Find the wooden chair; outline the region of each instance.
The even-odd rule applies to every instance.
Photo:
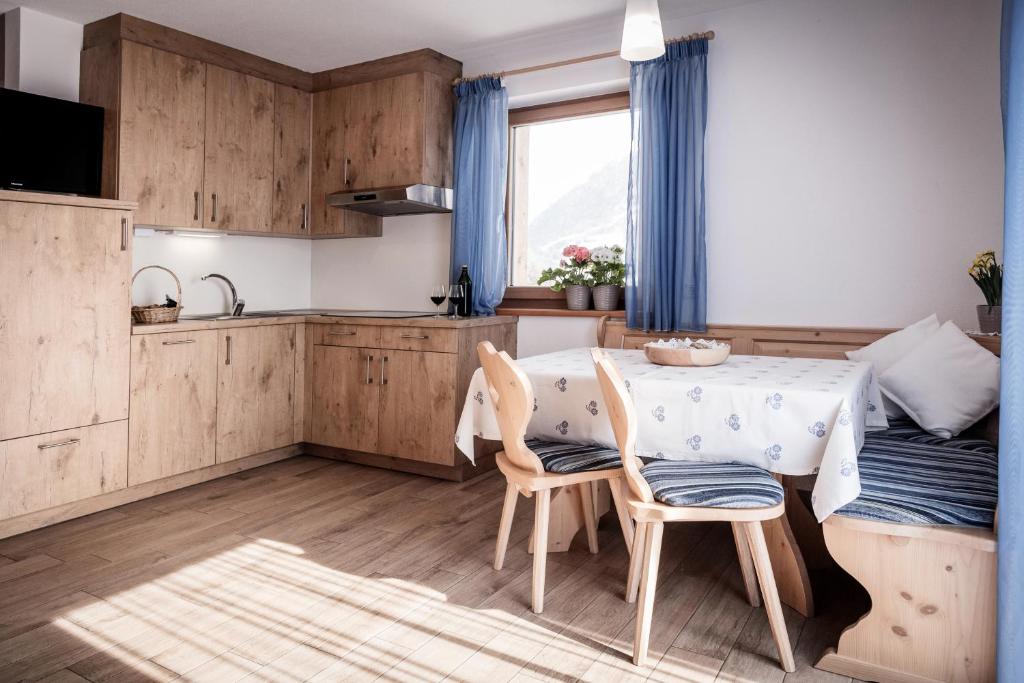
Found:
[[[635,602],[639,590],[633,657],[634,664],[643,665],[647,655],[664,522],[731,521],[744,581],[750,603],[759,607],[758,582],[763,595],[772,632],[779,651],[782,668],[789,673],[796,669],[761,522],[784,515],[783,489],[770,473],[751,465],[658,460],[645,466],[635,454],[637,421],[633,403],[618,368],[599,348],[592,351],[606,407],[620,451],[626,485],[626,507],[637,524],[626,589],[626,601]],[[738,494],[722,481],[724,476],[747,488],[746,492]],[[701,483],[701,477],[713,478],[715,482]],[[672,503],[659,502],[659,497]]]
[[[608,481],[628,550],[633,546],[633,527],[623,503],[621,459],[616,449],[525,439],[526,430],[533,411],[534,400],[532,386],[527,376],[504,351],[498,352],[490,342],[480,342],[477,348],[501,434],[504,450],[496,454],[496,464],[508,481],[496,544],[494,569],[501,570],[505,556],[518,495],[535,496],[535,515],[533,537],[533,575],[532,610],[539,615],[543,610],[545,574],[552,489],[563,487],[577,487],[581,504],[590,553],[598,553],[597,524],[592,486],[599,481]]]

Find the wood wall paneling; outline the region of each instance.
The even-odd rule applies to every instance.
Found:
[[[205,202],[203,225],[212,229],[269,232],[273,200],[274,150],[274,86],[270,81],[207,64],[205,161],[204,174]]]
[[[203,226],[204,146],[206,135],[206,111],[207,69],[201,61],[126,41],[121,43],[122,63],[120,128],[118,138],[119,157],[117,166],[118,198],[136,201],[140,205],[134,220],[139,224],[194,228]]]
[[[116,198],[118,191],[119,136],[121,103],[120,98],[122,71],[121,46],[116,43],[108,43],[83,50],[80,57],[80,77],[79,98],[82,103],[104,107],[103,148],[103,156],[101,182],[101,196],[105,198]]]
[[[0,440],[128,418],[128,348],[130,332],[128,286],[131,264],[131,212],[22,201],[0,201],[0,410]]]

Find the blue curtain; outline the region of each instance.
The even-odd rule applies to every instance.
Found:
[[[998,680],[1002,683],[1017,683],[1024,680],[1024,4],[1004,0],[1002,46],[1005,165],[1004,254],[1004,280],[1002,310],[1001,403],[999,455],[998,593]]]
[[[503,296],[507,279],[507,253],[504,213],[507,176],[508,132],[508,97],[499,79],[487,77],[457,84],[454,89],[456,97],[454,132],[454,203],[452,223],[451,282],[456,282],[462,265],[468,265],[473,284],[472,311],[478,315],[491,315]]]
[[[704,186],[704,145],[707,105],[707,39],[667,44],[663,57],[631,65],[630,89],[632,134],[629,181],[626,259],[626,313],[629,327],[661,331],[706,329],[706,262]]]

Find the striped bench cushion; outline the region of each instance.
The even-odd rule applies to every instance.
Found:
[[[769,472],[752,465],[736,463],[715,463],[661,460],[648,461],[641,471],[649,485],[656,500],[667,505],[682,507],[752,508],[774,506],[784,499],[783,488]]]
[[[992,528],[997,500],[997,480],[998,460],[995,447],[983,440],[961,438],[944,439],[928,434],[913,424],[898,423],[884,431],[867,433],[864,446],[857,459],[862,491],[858,498],[837,511],[842,516],[894,523],[961,526]]]
[[[621,458],[618,450],[599,446],[589,446],[569,443],[545,441],[537,439],[526,439],[526,446],[538,456],[547,472],[566,474],[591,471],[621,468]]]

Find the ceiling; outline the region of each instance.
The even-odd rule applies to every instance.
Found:
[[[564,32],[580,25],[621,21],[625,0],[353,0],[173,0],[0,0],[0,12],[19,5],[84,24],[120,12],[162,24],[308,71],[319,71],[429,46],[460,60],[498,42],[535,37],[546,32]],[[745,2],[734,0],[661,0],[662,13],[679,16],[699,13]]]

